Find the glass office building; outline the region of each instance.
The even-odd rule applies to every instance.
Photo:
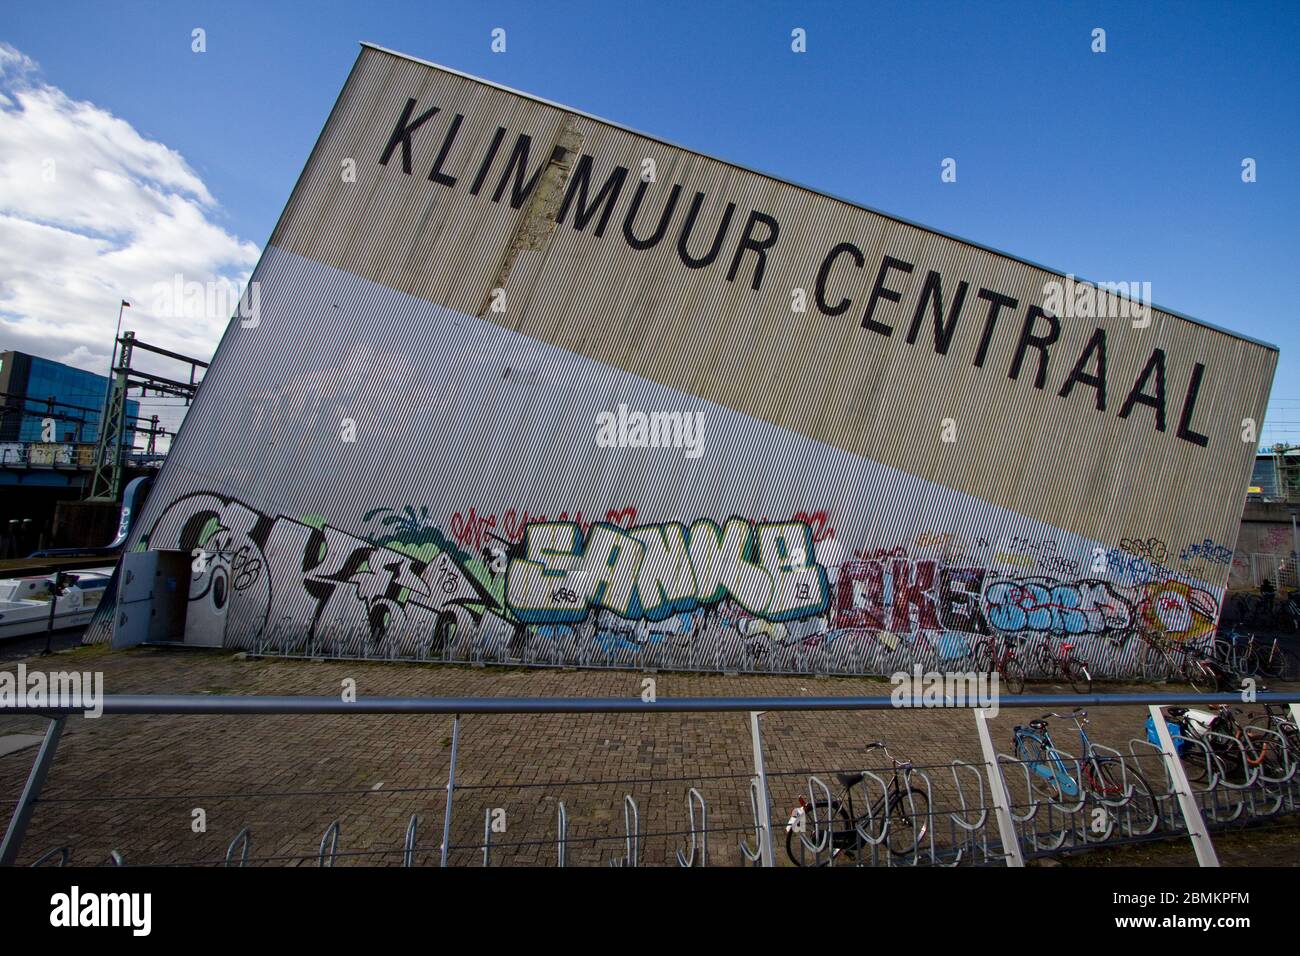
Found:
[[[105,376],[18,351],[0,352],[0,442],[40,442],[44,440],[45,420],[53,420],[55,441],[62,443],[96,443],[99,436],[98,426],[109,382]],[[127,401],[127,419],[139,416],[139,401]]]

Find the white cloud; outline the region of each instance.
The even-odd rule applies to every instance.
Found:
[[[168,314],[162,287],[172,288],[178,274],[184,281],[242,287],[258,257],[258,247],[233,235],[217,223],[219,207],[204,183],[178,152],[140,135],[130,124],[91,103],[75,100],[41,79],[38,66],[19,50],[0,41],[0,349],[16,348],[102,373],[107,367],[120,298],[132,302],[122,325],[143,340],[184,354],[209,359],[230,315],[208,314],[194,305],[183,315]],[[141,367],[152,367],[142,354]]]

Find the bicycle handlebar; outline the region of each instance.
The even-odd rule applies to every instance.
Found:
[[[885,741],[876,741],[867,745],[866,749],[868,752],[875,749],[879,749],[883,751],[888,758],[896,764],[898,763],[889,750]]]
[[[1087,715],[1087,711],[1077,707],[1071,714],[1066,714],[1050,712],[1037,719],[1043,720],[1050,718],[1075,720],[1076,719],[1086,719]]]

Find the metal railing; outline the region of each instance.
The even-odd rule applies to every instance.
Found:
[[[884,759],[848,768],[769,771],[760,721],[764,713],[895,710],[893,697],[497,698],[375,698],[136,695],[102,697],[103,715],[447,715],[453,717],[446,784],[389,789],[386,794],[440,796],[443,806],[439,843],[420,843],[428,821],[412,813],[399,840],[349,849],[343,817],[331,820],[314,849],[256,855],[253,827],[240,827],[222,856],[164,862],[237,866],[296,862],[418,865],[474,860],[487,867],[509,859],[535,864],[643,866],[649,844],[665,848],[661,861],[686,867],[714,864],[919,866],[1020,865],[1033,858],[1160,840],[1189,840],[1201,865],[1218,865],[1210,833],[1300,814],[1300,752],[1275,724],[1246,727],[1253,740],[1273,748],[1267,763],[1243,751],[1243,738],[1207,731],[1194,739],[1171,736],[1160,708],[1177,704],[1241,705],[1241,695],[1104,694],[1078,695],[1032,694],[1000,697],[998,709],[1145,706],[1152,717],[1160,744],[1136,736],[1113,747],[1093,742],[1089,753],[1076,757],[1054,748],[1051,758],[995,750],[987,711],[946,702],[944,709],[967,709],[973,717],[981,757],[920,764]],[[671,714],[747,713],[754,761],[749,773],[468,785],[456,777],[462,723],[472,715]],[[66,722],[81,706],[15,706],[2,712],[46,716],[50,723],[0,845],[0,864],[15,864],[34,813],[41,805],[122,800],[195,800],[194,795],[42,797]],[[472,822],[476,811],[464,803],[501,789],[542,796],[526,827],[505,829],[500,800],[482,802],[482,837],[454,842],[453,818]],[[574,827],[573,804],[553,794],[588,787],[618,801],[583,828]],[[1290,733],[1300,721],[1300,694],[1259,693],[1253,704],[1290,704]],[[357,796],[373,791],[277,791],[239,795],[263,801],[305,795]],[[32,865],[65,865],[73,855],[73,846],[57,846],[36,857]],[[114,847],[101,862],[124,866],[130,852]],[[646,808],[665,798],[676,807],[670,816]],[[1192,764],[1202,772],[1193,782],[1185,769]],[[777,805],[795,809],[774,818]],[[924,719],[926,708],[908,712]]]

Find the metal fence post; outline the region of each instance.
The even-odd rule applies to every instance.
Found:
[[[988,714],[982,709],[974,709],[977,730],[984,759],[1006,864],[1010,867],[1024,867],[1024,859],[1012,816],[1009,796],[987,724]]]
[[[447,787],[447,793],[440,858],[440,867],[446,868],[447,863],[454,794],[459,732],[460,716],[456,715],[453,722],[449,773]]]
[[[759,719],[763,712],[759,711],[750,711],[750,718],[755,770],[759,785],[759,811],[763,838],[760,848],[763,867],[775,867],[769,792],[764,760]]]
[[[37,800],[52,763],[65,722],[65,715],[52,718],[44,739],[37,754],[21,796],[14,810],[0,848],[0,865],[10,866],[14,864]]]
[[[1168,776],[1173,785],[1199,865],[1205,867],[1216,867],[1220,865],[1202,816],[1166,722],[1166,718],[1158,705],[1149,705],[1148,709],[1159,738]]]

